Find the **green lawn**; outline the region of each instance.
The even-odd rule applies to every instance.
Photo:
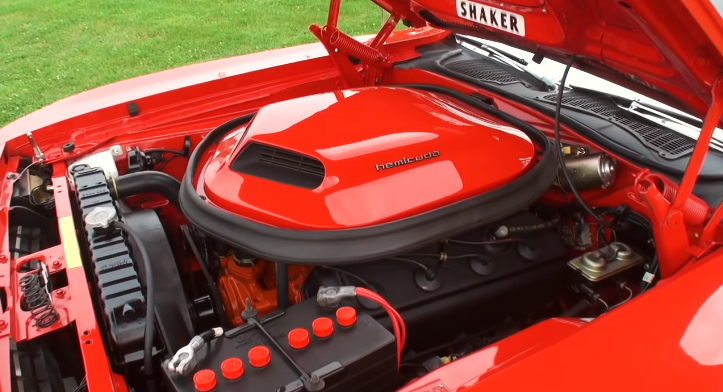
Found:
[[[329,0],[0,0],[0,127],[17,118],[64,97],[115,81],[174,67],[274,48],[316,41],[307,28],[311,23],[324,24]],[[369,0],[343,0],[339,27],[353,35],[377,32],[381,22],[381,10]]]

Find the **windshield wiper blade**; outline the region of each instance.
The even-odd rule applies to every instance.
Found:
[[[629,107],[622,106],[618,105],[619,108],[629,113],[654,123],[659,126],[673,131],[696,141],[700,134],[700,128],[694,126],[689,123],[684,121],[651,107],[636,101],[632,101]],[[721,131],[716,129],[710,143],[710,147],[720,152],[723,152],[723,141],[721,138]]]

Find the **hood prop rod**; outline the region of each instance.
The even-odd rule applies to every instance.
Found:
[[[393,31],[400,19],[398,14],[392,13],[369,45],[360,42],[337,28],[341,0],[331,0],[326,24],[323,28],[315,24],[310,25],[309,29],[325,47],[335,65],[339,70],[342,77],[342,87],[346,88],[377,84],[384,71],[390,64],[388,56],[381,49],[382,45]],[[351,57],[360,62],[358,64],[353,63]],[[356,68],[361,63],[361,69]]]
[[[649,211],[654,230],[654,234],[658,255],[661,274],[663,278],[669,277],[682,268],[693,258],[700,258],[711,250],[715,244],[713,238],[723,216],[723,201],[718,206],[704,227],[701,233],[695,233],[698,240],[693,245],[688,238],[684,218],[686,205],[693,196],[693,189],[709,149],[713,133],[723,114],[723,75],[719,75],[713,85],[711,93],[712,101],[705,118],[696,143],[679,188],[672,200],[666,200],[654,184],[648,177],[653,177],[642,171],[636,180],[636,184],[641,181],[647,182],[650,186],[635,187],[635,192]]]

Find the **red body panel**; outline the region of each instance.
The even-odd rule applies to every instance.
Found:
[[[249,126],[242,141],[240,130],[222,143],[204,171],[204,191],[210,202],[230,212],[274,226],[295,229],[336,229],[356,227],[398,219],[450,204],[504,185],[524,172],[534,157],[534,145],[524,133],[472,109],[432,94],[400,88],[379,87],[320,94],[277,103],[263,107]],[[326,177],[317,189],[308,189],[240,173],[229,167],[246,145],[253,142],[288,149],[318,159],[326,168]],[[391,164],[400,161],[409,163],[397,166]],[[416,156],[416,161],[405,161]]]
[[[425,391],[461,391],[463,386],[465,392],[512,390],[606,391],[615,390],[674,391],[716,391],[723,388],[723,336],[720,331],[723,320],[723,252],[719,250],[687,272],[665,281],[661,281],[655,289],[604,315],[588,324],[573,319],[556,319],[545,321],[440,369],[404,387],[400,392]],[[445,384],[445,389],[431,389],[423,386],[440,384]]]

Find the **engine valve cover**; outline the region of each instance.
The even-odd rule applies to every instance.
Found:
[[[535,156],[535,146],[525,133],[478,110],[441,95],[403,88],[376,87],[321,94],[275,103],[262,108],[247,127],[235,130],[224,138],[202,172],[197,191],[215,206],[242,217],[278,228],[301,230],[336,230],[362,227],[389,222],[424,213],[489,191],[513,181],[525,172]]]

